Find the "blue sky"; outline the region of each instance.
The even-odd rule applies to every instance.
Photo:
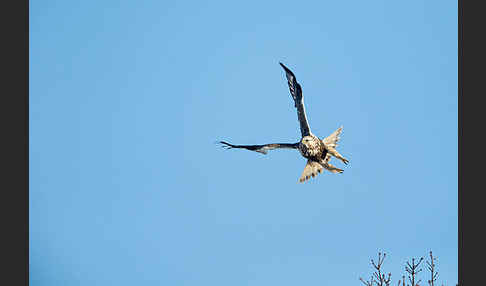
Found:
[[[453,1],[239,1],[44,1],[30,1],[30,285],[360,285],[359,276],[368,277],[371,272],[369,262],[380,250],[388,253],[384,271],[392,272],[393,285],[402,276],[406,259],[427,255],[431,249],[438,258],[439,282],[454,286],[457,280],[457,3]],[[296,183],[307,161],[295,150],[275,150],[266,155],[244,150],[224,150],[213,142],[223,139],[236,144],[259,144],[277,142],[296,142],[301,138],[296,113],[279,60],[293,70],[302,86],[311,131],[322,138],[344,125],[338,150],[351,161],[347,166],[333,159],[332,163],[345,169],[343,174],[323,173],[305,184]]]

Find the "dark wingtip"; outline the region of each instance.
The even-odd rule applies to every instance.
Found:
[[[224,141],[219,141],[220,145],[221,143],[222,145],[221,147],[225,149],[230,149],[234,147],[233,145],[228,143]]]
[[[292,71],[283,64],[284,63],[279,62],[279,63],[281,66],[285,71],[285,72],[290,74],[295,77]]]

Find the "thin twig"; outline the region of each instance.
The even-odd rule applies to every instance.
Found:
[[[431,250],[429,254],[430,260],[430,262],[426,260],[427,266],[431,274],[431,279],[427,281],[430,286],[434,286],[434,282],[436,281],[438,276],[438,272],[435,271],[435,260],[438,258],[434,258],[432,252]]]

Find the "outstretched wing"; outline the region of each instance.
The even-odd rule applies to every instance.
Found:
[[[279,63],[285,71],[288,82],[289,89],[292,96],[294,100],[295,106],[297,109],[298,120],[299,120],[302,137],[310,135],[310,128],[307,119],[304,106],[301,86],[297,81],[295,76],[290,69],[281,63]]]
[[[326,146],[327,147],[335,148],[339,145],[336,143],[339,141],[341,132],[342,132],[343,127],[342,126],[340,127],[330,135],[322,140],[322,141]]]
[[[278,149],[279,148],[298,149],[298,147],[299,143],[278,143],[259,145],[235,145],[222,141],[218,142],[224,145],[223,147],[228,149],[235,148],[241,148],[246,149],[252,151],[258,152],[263,154],[267,154],[268,150]]]

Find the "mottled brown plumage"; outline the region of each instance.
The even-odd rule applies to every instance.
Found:
[[[301,155],[307,159],[307,163],[301,176],[298,182],[303,182],[320,173],[325,169],[333,173],[341,173],[344,171],[328,163],[332,155],[347,164],[349,161],[340,154],[335,149],[340,138],[339,136],[342,131],[342,127],[339,128],[330,135],[322,140],[311,133],[306,115],[303,100],[302,89],[295,76],[287,67],[280,63],[280,64],[285,71],[290,93],[294,101],[297,112],[302,137],[300,141],[296,143],[278,143],[259,145],[235,145],[222,141],[219,142],[225,147],[229,149],[234,148],[241,148],[265,154],[270,150],[282,148],[298,149]]]

